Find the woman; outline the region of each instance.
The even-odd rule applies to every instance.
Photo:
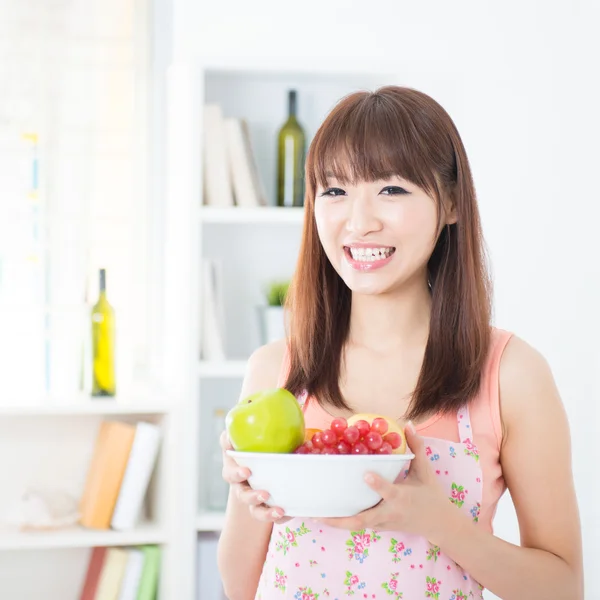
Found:
[[[264,505],[269,490],[255,491],[246,484],[249,473],[224,454],[224,477],[232,485],[226,520],[219,544],[219,565],[227,595],[231,600],[312,599],[355,597],[456,600],[481,597],[484,587],[505,600],[583,599],[581,536],[571,469],[570,436],[566,415],[545,358],[523,340],[491,325],[491,288],[486,271],[479,215],[469,164],[458,132],[448,114],[426,94],[391,85],[373,93],[359,92],[344,98],[327,117],[314,138],[307,158],[305,218],[301,251],[289,297],[290,339],[260,347],[251,357],[240,396],[278,386],[291,390],[303,403],[307,427],[325,429],[333,418],[373,412],[403,420],[409,448],[416,454],[406,480],[392,484],[372,475],[367,481],[384,499],[375,507],[348,519],[287,519],[281,510]],[[508,487],[515,506],[521,534],[520,547],[493,536],[492,522],[498,500]]]

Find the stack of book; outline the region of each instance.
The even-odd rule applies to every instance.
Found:
[[[160,547],[153,545],[135,547],[96,547],[92,551],[84,583],[79,600],[156,600],[160,567]]]
[[[215,103],[204,105],[203,125],[204,137],[203,141],[204,153],[204,204],[223,207],[232,206],[256,207],[267,205],[265,192],[254,155],[247,124],[244,119],[225,117],[221,106]]]
[[[140,519],[144,500],[157,457],[161,431],[157,425],[145,422],[134,424],[117,421],[103,421],[100,427],[83,494],[81,498],[79,523],[84,527],[104,530],[108,529],[127,530],[134,528]]]

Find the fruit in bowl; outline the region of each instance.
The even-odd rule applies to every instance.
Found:
[[[322,430],[307,429],[304,441],[295,451],[296,454],[357,455],[378,454],[382,455],[395,454],[404,454],[406,450],[406,439],[403,431],[395,421],[381,415],[361,413],[353,416],[347,420],[341,417],[333,419],[328,429]]]
[[[290,453],[303,443],[305,432],[304,416],[301,408],[295,396],[286,389],[279,388],[268,390],[262,390],[247,397],[234,406],[226,415],[226,429],[233,448],[238,451],[245,452],[276,453]]]
[[[302,411],[294,396],[287,390],[266,390],[249,397],[231,410],[226,419],[228,434],[234,449],[227,452],[241,466],[247,467],[251,472],[249,483],[254,490],[266,490],[269,494],[267,505],[281,507],[287,516],[310,517],[333,517],[350,516],[375,505],[381,500],[380,496],[365,483],[364,476],[367,472],[373,472],[390,481],[400,480],[415,455],[407,453],[405,434],[396,422],[384,416],[364,413],[355,415],[349,419],[335,418],[325,430],[306,428]]]

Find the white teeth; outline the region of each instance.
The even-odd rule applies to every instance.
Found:
[[[393,252],[393,248],[377,248],[373,247],[361,248],[352,248],[350,250],[351,255],[354,260],[366,262],[371,262],[387,258]]]

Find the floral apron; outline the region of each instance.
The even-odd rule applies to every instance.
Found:
[[[348,531],[326,526],[310,519],[294,518],[284,524],[274,525],[255,600],[341,600],[345,598],[380,600],[387,598],[451,600],[482,599],[482,586],[468,575],[459,565],[422,537],[395,531],[378,531],[374,530]],[[468,407],[458,410],[457,418],[460,443],[434,438],[424,438],[426,454],[450,501],[477,524],[482,497],[482,473],[477,450],[474,446]]]

